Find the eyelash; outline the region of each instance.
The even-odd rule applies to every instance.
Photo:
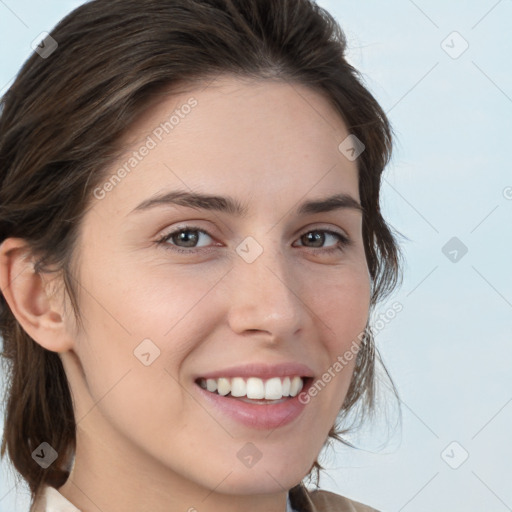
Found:
[[[213,239],[213,237],[206,231],[196,226],[188,225],[180,228],[159,238],[156,243],[164,246],[164,248],[178,253],[187,254],[194,254],[203,251],[208,251],[208,248],[194,248],[184,249],[168,243],[169,240],[174,236],[186,231],[198,232],[202,233]],[[318,253],[330,254],[340,250],[342,252],[353,243],[348,237],[336,231],[324,229],[313,229],[304,232],[298,237],[300,238],[309,233],[326,233],[334,236],[339,239],[337,244],[329,248],[308,248]]]

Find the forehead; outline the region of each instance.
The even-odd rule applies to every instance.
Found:
[[[130,196],[148,196],[165,188],[220,193],[228,188],[232,194],[274,196],[273,201],[285,191],[297,200],[314,189],[321,193],[347,192],[358,198],[357,164],[343,156],[338,145],[350,135],[340,115],[323,95],[305,86],[281,81],[256,80],[241,80],[229,77],[222,77],[201,87],[159,96],[127,131],[122,145],[128,150],[106,173],[107,180],[123,168],[122,180],[118,180],[106,199],[133,202]]]

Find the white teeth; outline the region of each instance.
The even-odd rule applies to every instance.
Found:
[[[283,395],[282,390],[282,384],[280,378],[276,377],[266,381],[265,384],[265,395],[264,399],[271,400],[281,399]]]
[[[245,397],[256,400],[264,399],[269,400],[279,400],[284,397],[295,397],[302,389],[304,384],[303,379],[299,376],[281,378],[277,377],[271,378],[265,381],[259,378],[253,377],[245,379],[241,377],[212,379],[200,379],[200,385],[204,388],[211,392],[216,392],[222,396],[227,396],[230,392],[232,397]]]
[[[265,398],[265,388],[262,379],[256,378],[247,378],[247,398],[252,399],[261,399]]]
[[[232,379],[231,384],[231,395],[235,397],[241,397],[246,396],[247,388],[247,386],[243,378],[237,377]]]
[[[231,388],[230,381],[226,378],[219,378],[217,382],[217,391],[220,395],[224,396],[228,394],[230,392]]]
[[[290,395],[292,396],[296,396],[301,390],[303,386],[303,382],[301,378],[296,376],[292,379],[290,387]]]
[[[282,391],[282,395],[285,396],[290,396],[290,389],[291,381],[289,377],[285,377],[283,380]]]

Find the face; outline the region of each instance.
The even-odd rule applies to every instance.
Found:
[[[75,339],[76,368],[66,359],[66,367],[75,399],[79,438],[108,465],[121,460],[119,472],[135,467],[187,483],[232,494],[278,492],[296,485],[309,471],[333,426],[350,384],[355,358],[338,363],[367,324],[370,296],[370,283],[362,237],[362,214],[346,197],[359,204],[358,167],[337,149],[349,134],[341,120],[323,97],[305,87],[274,82],[241,82],[225,77],[203,89],[168,97],[147,111],[129,131],[126,156],[109,169],[84,218],[76,248],[79,304],[85,328]],[[224,394],[231,383],[235,394],[251,393],[269,392],[265,403]],[[300,396],[278,398],[287,387],[286,377],[309,377],[295,382],[292,392],[303,386]],[[320,204],[334,195],[346,196],[343,202]],[[199,379],[209,377],[206,382],[215,392],[202,389]],[[217,196],[192,201],[186,194]]]

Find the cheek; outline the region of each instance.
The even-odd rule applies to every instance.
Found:
[[[83,402],[79,417],[86,416],[86,422],[103,422],[106,418],[108,423],[128,435],[135,444],[144,444],[142,440],[162,435],[162,430],[182,431],[186,426],[188,402],[179,382],[179,368],[197,340],[208,335],[201,322],[193,321],[201,305],[204,313],[204,298],[214,283],[208,278],[191,280],[174,276],[151,276],[134,272],[124,274],[120,265],[107,272],[96,270],[89,273],[93,278],[87,284],[87,291],[79,298],[81,314],[84,318],[85,330],[78,338],[77,351],[83,370],[85,387],[82,396]]]
[[[173,351],[178,354],[187,350],[187,330],[194,330],[198,323],[193,321],[197,317],[197,311],[208,309],[208,295],[225,273],[216,268],[209,269],[200,273],[195,269],[183,267],[179,272],[171,270],[168,265],[142,265],[132,265],[128,270],[117,264],[109,273],[96,270],[92,270],[93,281],[88,284],[88,294],[84,294],[81,308],[87,320],[87,332],[90,338],[97,336],[109,337],[109,347],[102,347],[107,351],[132,354],[134,349],[145,339],[151,339],[162,352],[169,341],[173,340]],[[176,333],[182,334],[179,338]]]
[[[356,264],[341,266],[334,273],[331,268],[328,275],[316,275],[314,280],[306,281],[306,287],[303,293],[308,297],[307,303],[316,322],[317,330],[322,333],[323,364],[322,373],[313,384],[316,390],[310,389],[310,399],[314,400],[323,415],[327,418],[326,425],[330,425],[334,422],[346,396],[352,377],[358,351],[365,328],[367,324],[370,304],[371,285],[366,266],[356,262]]]
[[[307,293],[313,303],[311,308],[322,321],[327,334],[326,339],[330,350],[338,353],[350,345],[365,328],[367,323],[370,304],[370,280],[367,272],[362,265],[341,267],[338,272],[333,272],[323,278],[316,279],[307,285],[312,289]]]
[[[129,425],[134,432],[144,428],[144,418],[153,417],[158,420],[153,425],[169,425],[169,418],[161,408],[162,402],[169,406],[168,410],[183,411],[183,398],[178,381],[183,363],[192,354],[199,340],[207,339],[215,323],[223,311],[214,287],[223,274],[214,269],[199,275],[187,270],[171,273],[168,266],[162,265],[150,272],[144,270],[145,266],[133,267],[128,273],[119,265],[109,265],[110,271],[89,269],[87,289],[79,299],[81,313],[84,319],[85,331],[78,339],[77,353],[83,368],[87,393],[92,399],[91,406],[98,402],[103,415],[110,418],[110,423]],[[175,428],[181,429],[180,421],[175,421]],[[134,410],[142,413],[134,416]]]

